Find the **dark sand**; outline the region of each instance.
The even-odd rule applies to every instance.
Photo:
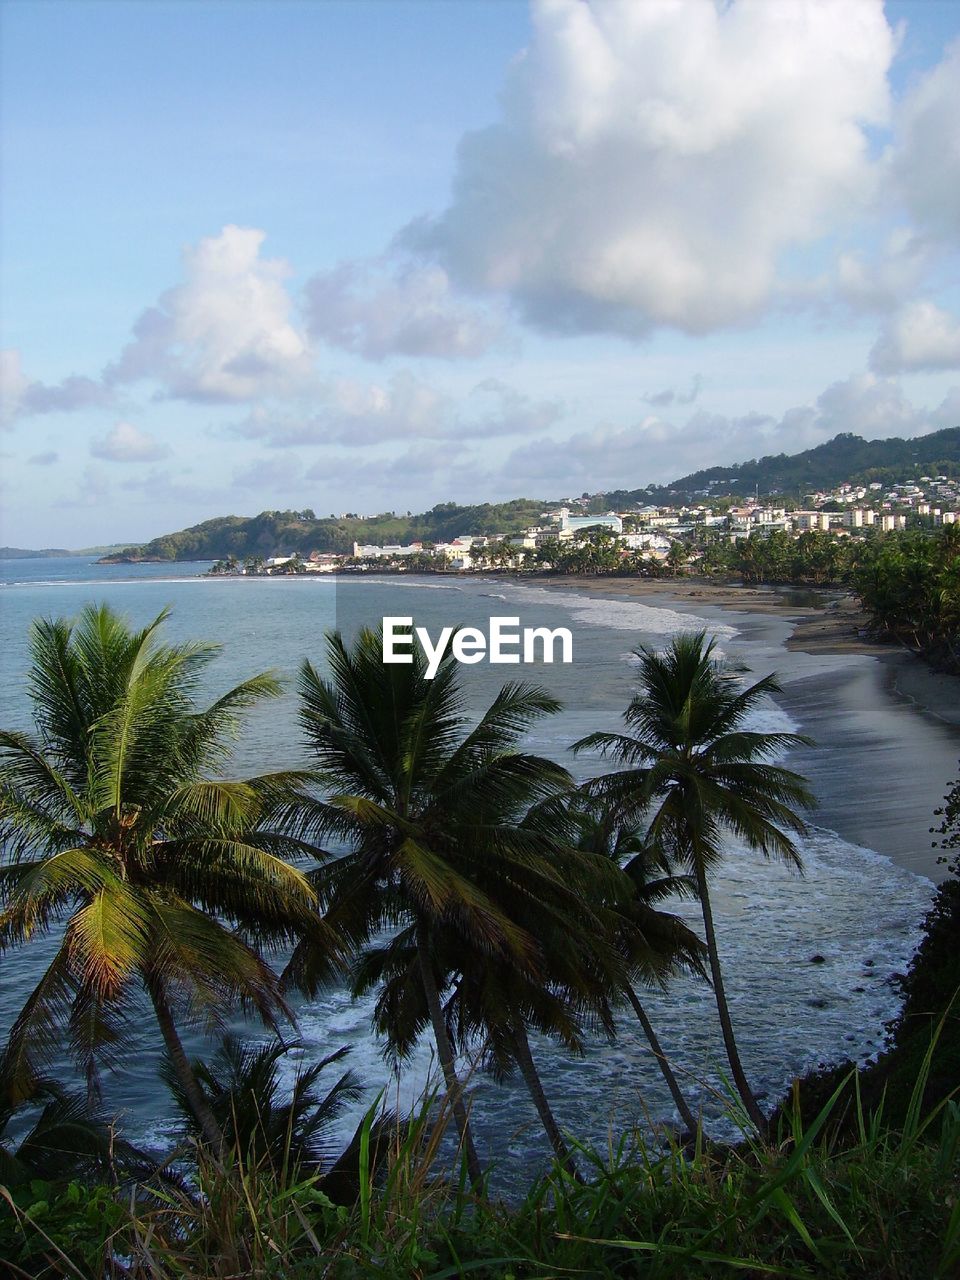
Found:
[[[730,587],[698,582],[538,577],[535,585],[599,594],[611,598],[641,599],[736,628],[736,636],[721,645],[726,653],[747,665],[758,677],[775,670],[783,687],[778,699],[803,733],[814,739],[817,746],[793,751],[788,763],[808,778],[819,802],[812,821],[889,857],[918,874],[939,880],[945,871],[930,833],[934,810],[960,769],[960,678],[939,673],[905,650],[872,642],[860,634],[865,621],[852,598],[840,592]]]

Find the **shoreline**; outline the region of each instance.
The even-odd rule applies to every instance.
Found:
[[[735,637],[722,645],[744,661],[756,678],[775,671],[782,687],[777,699],[802,733],[816,740],[816,746],[793,750],[789,765],[808,778],[820,805],[811,822],[836,831],[845,839],[886,856],[916,874],[937,882],[947,873],[933,844],[934,811],[960,770],[960,677],[938,672],[907,651],[865,639],[858,633],[865,620],[850,595],[840,590],[722,586],[718,584],[550,577],[521,579],[535,586],[659,605],[735,628]]]

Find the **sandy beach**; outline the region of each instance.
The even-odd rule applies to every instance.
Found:
[[[626,579],[537,577],[535,585],[566,591],[594,593],[613,599],[636,599],[735,627],[736,637],[722,647],[759,677],[775,670],[783,689],[778,699],[797,724],[798,731],[814,739],[816,746],[793,751],[789,764],[809,778],[819,803],[814,822],[839,832],[844,838],[883,853],[914,872],[936,880],[946,873],[930,833],[934,810],[960,771],[960,678],[935,672],[907,651],[873,642],[860,635],[866,621],[853,598],[841,592]]]

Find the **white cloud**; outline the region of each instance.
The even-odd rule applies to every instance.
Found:
[[[741,0],[722,6],[712,0],[540,0],[534,6],[534,42],[510,73],[501,123],[462,139],[451,205],[441,216],[409,226],[401,240],[438,260],[458,286],[508,293],[528,321],[552,331],[616,331],[636,336],[659,324],[699,333],[752,318],[787,286],[779,270],[784,253],[816,240],[868,200],[875,180],[864,126],[886,123],[889,108],[886,79],[895,44],[879,0]]]
[[[312,367],[305,339],[291,321],[292,303],[283,282],[290,272],[283,260],[260,258],[265,231],[228,225],[216,236],[208,237],[183,252],[184,280],[163,294],[156,305],[143,312],[134,327],[134,339],[103,375],[109,384],[146,380],[158,381],[165,396],[208,402],[239,402],[300,391],[309,383]]]
[[[494,378],[477,383],[461,401],[404,369],[383,382],[364,383],[349,379],[336,379],[318,388],[314,398],[321,404],[318,412],[299,416],[257,407],[231,431],[244,438],[263,440],[272,447],[341,444],[357,447],[378,445],[392,441],[445,440],[522,434],[546,429],[560,417],[563,407],[555,401],[535,400]]]
[[[148,433],[142,431],[129,422],[121,421],[116,423],[108,434],[91,442],[90,451],[92,456],[114,462],[129,463],[155,461],[167,456],[170,449]]]
[[[72,375],[55,384],[48,384],[28,378],[23,371],[20,352],[14,348],[0,351],[0,426],[10,427],[17,419],[35,415],[78,410],[110,404],[112,392],[100,383],[84,376]]]
[[[947,47],[941,62],[918,82],[905,97],[898,110],[894,144],[890,156],[892,172],[902,198],[919,226],[935,236],[957,244],[960,233],[960,105],[960,40]]]
[[[893,436],[907,437],[957,424],[960,408],[960,388],[956,389],[933,411],[911,405],[895,381],[868,373],[838,381],[824,390],[814,404],[789,408],[780,418],[750,413],[735,418],[699,410],[683,425],[652,415],[629,427],[601,426],[575,433],[565,440],[539,439],[514,450],[502,465],[488,475],[488,484],[501,492],[534,490],[544,496],[603,489],[640,488],[651,482],[664,483],[708,466],[728,465],[766,454],[795,453],[822,443],[843,431],[870,439]]]
[[[454,296],[446,271],[436,265],[386,259],[345,263],[329,271],[315,274],[303,289],[309,333],[327,343],[377,361],[395,355],[452,359],[481,356],[499,337],[503,322],[491,313]]]
[[[917,301],[906,306],[887,322],[870,354],[870,366],[880,373],[894,373],[904,371],[935,370],[960,368],[960,321],[929,301]]]

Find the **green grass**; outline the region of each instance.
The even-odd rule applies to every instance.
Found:
[[[927,1057],[902,1124],[887,1126],[881,1109],[865,1114],[855,1074],[848,1077],[807,1127],[798,1103],[781,1114],[776,1135],[730,1148],[699,1142],[693,1151],[627,1134],[605,1152],[575,1146],[584,1183],[556,1167],[534,1183],[521,1203],[471,1195],[463,1169],[444,1164],[446,1113],[427,1098],[416,1115],[394,1128],[389,1151],[375,1169],[369,1141],[360,1144],[360,1196],[352,1207],[333,1204],[317,1179],[286,1179],[265,1165],[249,1167],[235,1154],[224,1164],[200,1156],[192,1189],[50,1187],[36,1184],[6,1199],[0,1223],[0,1253],[17,1277],[152,1280],[205,1280],[384,1277],[412,1278],[641,1277],[647,1280],[684,1280],[688,1277],[780,1276],[838,1280],[950,1280],[960,1274],[960,1106],[950,1097],[921,1115]],[[853,1135],[837,1118],[850,1109],[856,1117]]]

